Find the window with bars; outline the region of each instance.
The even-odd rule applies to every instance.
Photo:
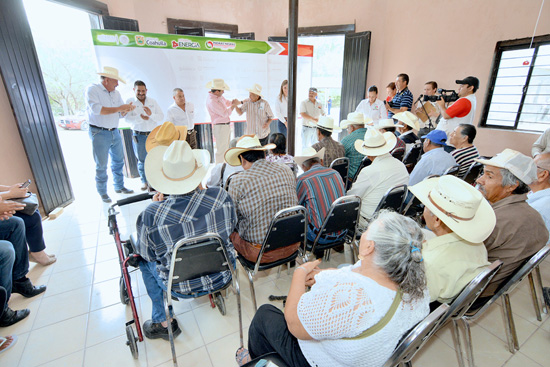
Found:
[[[497,45],[488,94],[482,120],[482,126],[509,129],[531,131],[543,131],[550,127],[550,35],[536,37],[532,42],[531,38],[518,40],[499,42]]]

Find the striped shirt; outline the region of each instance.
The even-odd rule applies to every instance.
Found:
[[[253,163],[250,168],[234,176],[230,182],[228,191],[235,205],[238,219],[237,228],[240,237],[246,241],[255,244],[262,244],[267,233],[270,222],[278,211],[290,207],[297,205],[296,186],[295,177],[290,168],[283,164],[268,162],[264,158]]]
[[[257,102],[253,102],[249,99],[243,103],[240,109],[244,114],[246,111],[247,130],[246,134],[253,135],[257,135],[259,139],[265,139],[270,133],[270,124],[274,115],[269,104],[266,100],[260,98]]]
[[[319,164],[315,164],[309,170],[298,177],[296,191],[297,189],[298,203],[306,208],[308,217],[308,224],[314,227],[318,233],[326,216],[329,211],[330,207],[335,200],[345,195],[345,191],[341,177],[338,172],[330,168],[326,168]]]
[[[136,247],[137,252],[148,262],[157,262],[157,269],[161,278],[167,282],[172,252],[177,241],[183,238],[191,238],[211,232],[218,234],[223,239],[229,258],[235,268],[235,251],[233,246],[229,241],[229,237],[235,227],[237,218],[235,208],[227,192],[219,187],[211,187],[204,190],[196,190],[190,193],[182,195],[171,195],[164,201],[151,203],[138,217],[136,225],[138,236]],[[178,283],[175,287],[179,293],[192,293],[215,290],[226,284],[231,278],[230,270]]]
[[[230,123],[230,118],[232,111],[231,105],[231,101],[226,100],[223,96],[217,96],[210,91],[207,98],[206,105],[208,111],[210,115],[212,124],[226,123]]]
[[[338,158],[345,157],[345,150],[343,146],[340,142],[335,141],[332,137],[324,137],[322,140],[312,146],[317,152],[324,147],[325,151],[323,162],[324,167],[330,167],[330,165],[334,160]]]
[[[389,103],[390,107],[399,109],[402,107],[407,107],[407,110],[410,112],[413,104],[413,96],[407,86],[404,90],[398,92],[394,97]],[[388,112],[388,118],[393,118],[391,117],[395,114],[393,112],[389,111]]]
[[[458,174],[458,177],[462,177],[465,175],[472,163],[474,163],[474,159],[480,156],[478,151],[476,147],[472,145],[471,147],[461,148],[463,149],[457,149],[451,152],[451,154],[455,160],[460,166]]]
[[[365,156],[357,151],[354,145],[356,140],[360,139],[363,140],[366,132],[368,128],[361,128],[354,131],[350,134],[343,138],[341,142],[344,147],[345,151],[345,156],[349,158],[349,162],[348,177],[353,178],[362,161]]]

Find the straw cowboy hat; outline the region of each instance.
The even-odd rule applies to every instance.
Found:
[[[341,131],[342,129],[336,125],[335,126],[334,120],[332,117],[328,116],[320,116],[316,127],[324,130],[333,132],[334,131]]]
[[[209,82],[206,84],[206,88],[213,90],[220,90],[229,91],[230,89],[223,79],[213,79],[213,80]]]
[[[380,119],[378,122],[378,124],[376,126],[377,129],[381,129],[395,127],[402,127],[403,125],[394,123],[393,119]]]
[[[104,65],[102,73],[101,71],[97,73],[98,75],[114,79],[116,79],[125,84],[127,84],[125,80],[119,76],[119,70],[113,67],[105,66]]]
[[[197,188],[207,173],[210,160],[210,155],[207,150],[197,149],[192,149],[186,141],[175,140],[170,146],[158,146],[152,149],[147,155],[144,166],[148,182],[155,190],[162,193],[175,195],[188,193]]]
[[[401,122],[409,126],[414,130],[420,130],[419,119],[416,115],[408,111],[404,111],[393,115],[393,119],[396,119]]]
[[[239,140],[235,148],[231,148],[226,151],[225,156],[225,160],[229,165],[234,166],[238,166],[242,164],[239,158],[239,155],[245,152],[250,151],[264,151],[277,148],[275,144],[269,144],[262,146],[259,139],[256,135],[244,135]]]
[[[506,149],[489,160],[485,159],[474,159],[475,161],[486,165],[507,169],[515,176],[527,185],[529,185],[537,180],[537,169],[536,164],[533,159],[517,151],[508,148]]]
[[[477,243],[483,242],[492,232],[496,223],[496,217],[494,211],[489,203],[478,190],[469,184],[452,175],[444,175],[444,176],[427,179],[409,188],[412,193],[435,215],[455,233],[466,241]]]
[[[187,132],[187,126],[175,126],[172,122],[168,121],[163,124],[154,128],[148,136],[146,142],[146,151],[148,152],[155,147],[160,145],[165,146],[169,146],[173,141],[178,140],[186,140]]]
[[[355,149],[360,153],[367,156],[379,156],[390,152],[395,146],[397,142],[396,136],[391,132],[386,132],[382,134],[380,131],[374,128],[368,128],[364,136],[364,140],[359,139],[355,141]]]
[[[257,95],[263,97],[262,92],[262,87],[258,84],[254,84],[249,90],[248,88],[245,90],[249,91],[249,92]]]
[[[351,125],[364,125],[367,123],[372,121],[372,119],[363,115],[363,113],[357,112],[352,112],[347,115],[347,119],[342,120],[340,124],[341,129],[345,129]]]
[[[315,158],[324,159],[325,147],[321,148],[318,152],[312,147],[308,147],[303,150],[301,155],[297,156],[294,157],[295,162],[300,166],[307,160]]]

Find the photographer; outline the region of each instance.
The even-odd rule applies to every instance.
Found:
[[[441,119],[436,129],[446,131],[448,139],[450,139],[450,135],[459,124],[473,124],[476,106],[476,98],[474,94],[479,87],[479,80],[475,77],[469,76],[461,80],[456,80],[456,83],[459,84],[458,95],[459,99],[448,108],[445,108],[446,99],[440,98],[437,102],[441,111]]]

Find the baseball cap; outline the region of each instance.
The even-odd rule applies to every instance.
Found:
[[[310,86],[309,91],[317,93],[318,92],[317,88],[313,87],[311,87]]]
[[[426,138],[428,139],[435,144],[442,145],[446,145],[447,138],[447,134],[442,130],[432,130],[426,135],[422,136],[422,138]]]
[[[474,90],[477,90],[479,87],[479,79],[473,76],[469,76],[461,80],[456,80],[456,84],[464,84],[469,85],[474,87]]]
[[[475,159],[475,161],[486,165],[507,169],[515,176],[528,186],[537,179],[537,168],[533,159],[517,151],[508,148],[506,149],[489,160],[485,159]]]

